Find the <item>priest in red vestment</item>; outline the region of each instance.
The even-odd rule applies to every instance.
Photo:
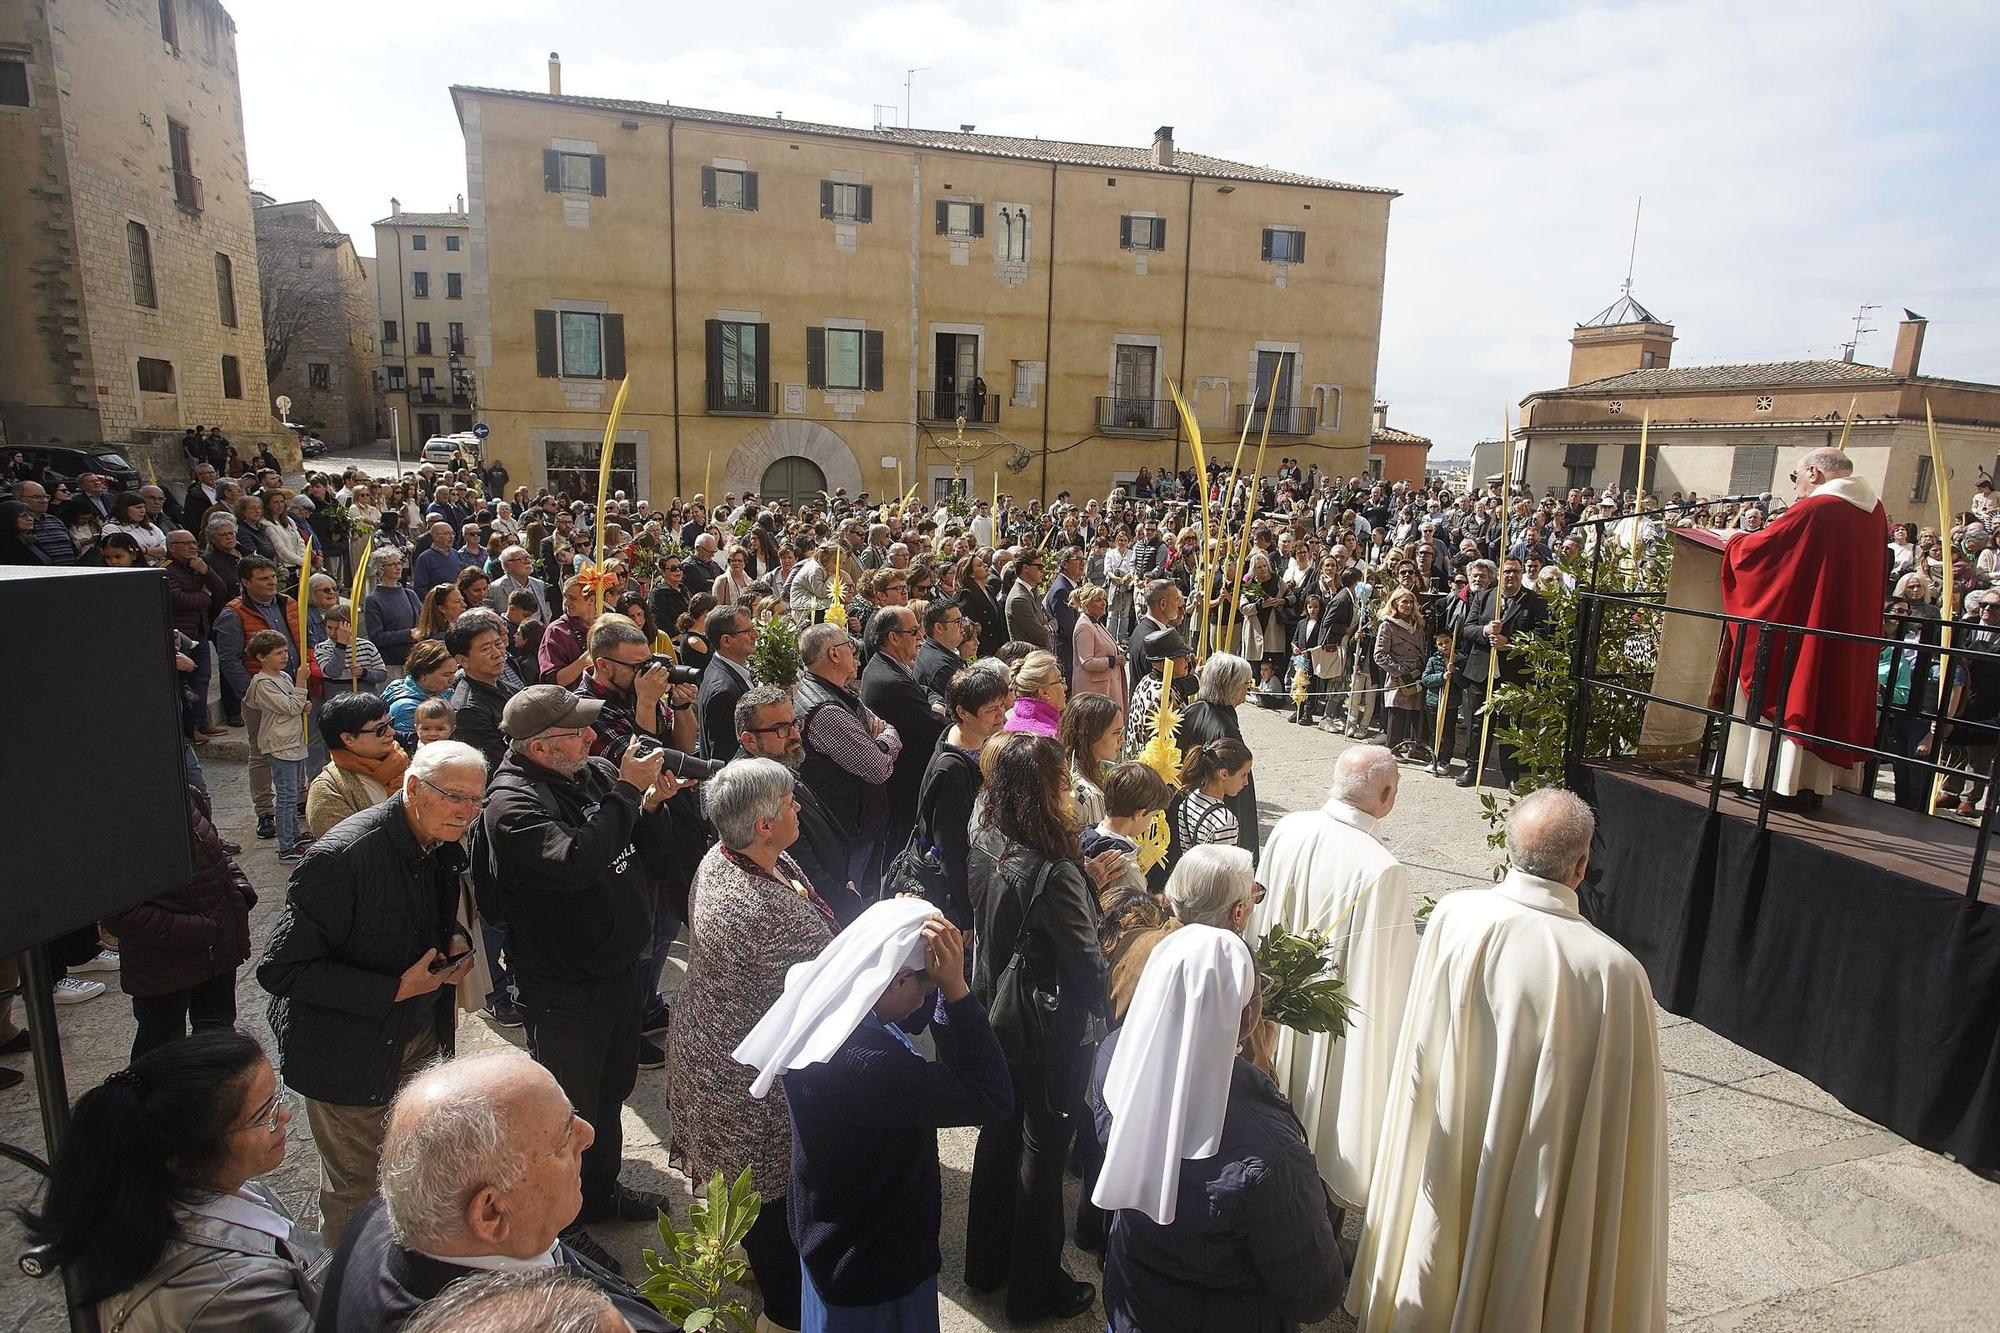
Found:
[[[1725,612],[1775,623],[1867,635],[1880,635],[1888,569],[1886,512],[1869,483],[1852,475],[1852,461],[1837,449],[1825,448],[1806,453],[1792,475],[1798,499],[1786,512],[1757,531],[1734,530],[1724,551],[1721,580]],[[1797,644],[1797,662],[1784,701],[1784,726],[1825,740],[1782,740],[1772,785],[1773,794],[1785,797],[1825,796],[1862,761],[1853,747],[1871,746],[1875,734],[1878,646],[1810,635]],[[1770,733],[1732,724],[1725,753],[1725,776],[1755,791],[1764,785]],[[1745,636],[1737,679],[1730,683],[1732,713],[1746,717],[1756,681],[1760,630],[1732,625],[1724,642],[1725,663],[1739,633]],[[1782,663],[1793,636],[1773,633],[1761,712],[1765,720],[1775,719],[1783,676]]]

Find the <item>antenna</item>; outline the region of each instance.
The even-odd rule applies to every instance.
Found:
[[[913,124],[912,117],[912,91],[915,73],[927,71],[930,67],[913,67],[906,70],[905,91],[904,125],[907,127]]]
[[[1855,359],[1859,341],[1866,334],[1875,332],[1875,328],[1863,327],[1868,312],[1880,309],[1879,305],[1863,304],[1859,308],[1854,320],[1855,329],[1853,339],[1843,344],[1843,362],[1852,363]]]
[[[1628,256],[1628,272],[1621,291],[1628,297],[1633,283],[1633,275],[1636,259],[1636,247],[1639,229],[1640,215],[1643,204],[1643,197],[1639,197],[1636,203],[1631,247]]]
[[[889,127],[894,127],[897,109],[891,104],[874,103],[873,108],[873,124],[875,132],[880,132]]]

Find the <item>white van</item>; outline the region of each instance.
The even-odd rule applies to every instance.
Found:
[[[437,464],[451,464],[455,455],[460,454],[476,466],[481,460],[480,441],[468,431],[454,434],[430,437],[422,447],[420,457],[423,462]]]

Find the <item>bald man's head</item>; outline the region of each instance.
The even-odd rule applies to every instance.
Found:
[[[1801,458],[1793,474],[1797,497],[1803,498],[1828,481],[1851,476],[1853,472],[1853,463],[1851,458],[1836,448],[1820,448],[1809,452]]]
[[[1557,788],[1543,788],[1522,798],[1507,817],[1506,844],[1511,866],[1525,873],[1575,888],[1583,880],[1595,827],[1595,817],[1589,806],[1573,793]]]
[[[1394,753],[1385,747],[1373,745],[1350,746],[1341,753],[1336,762],[1332,793],[1335,798],[1376,818],[1386,817],[1394,807],[1399,786],[1400,770]]]

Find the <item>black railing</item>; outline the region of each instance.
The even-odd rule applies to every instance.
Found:
[[[752,382],[707,380],[705,384],[707,413],[722,415],[774,415],[776,399],[775,383],[760,381]]]
[[[1240,433],[1246,425],[1252,435],[1260,435],[1265,427],[1265,417],[1269,415],[1269,432],[1275,436],[1304,436],[1313,434],[1317,428],[1317,411],[1310,407],[1282,407],[1266,408],[1246,403],[1237,405],[1234,417],[1234,427]]]
[[[1170,399],[1115,397],[1096,397],[1096,426],[1099,431],[1114,434],[1157,435],[1173,433],[1177,427],[1177,410]]]
[[[440,402],[440,396],[434,387],[420,387],[415,392],[416,400],[421,403],[430,404]]]
[[[186,170],[176,169],[172,172],[176,203],[181,209],[193,214],[200,214],[205,206],[201,179]]]
[[[999,396],[991,394],[982,395],[967,391],[925,391],[919,393],[918,413],[920,421],[941,424],[952,423],[962,415],[969,426],[988,426],[997,424],[999,417]]]

